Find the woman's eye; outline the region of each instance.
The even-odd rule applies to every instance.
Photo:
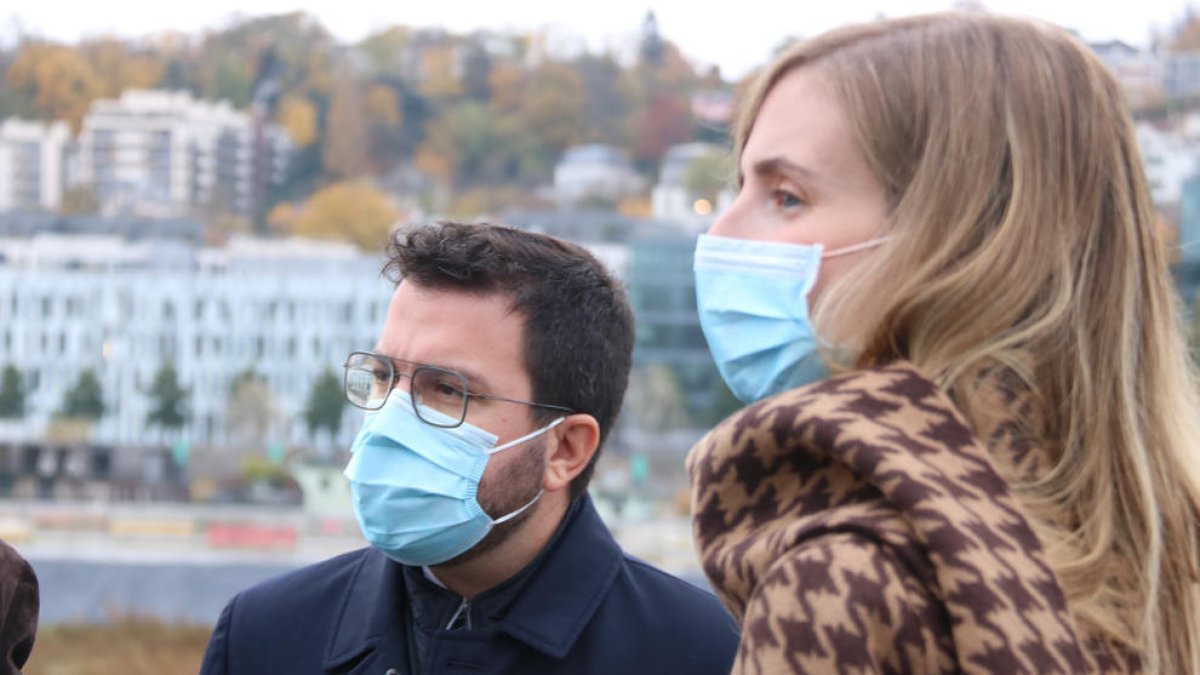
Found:
[[[804,205],[803,199],[793,193],[786,190],[778,189],[773,192],[773,197],[775,204],[779,209],[786,210],[794,209]]]

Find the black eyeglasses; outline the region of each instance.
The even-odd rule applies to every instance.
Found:
[[[392,358],[369,352],[351,352],[344,364],[344,390],[347,400],[357,407],[370,411],[382,409],[392,391],[402,378],[408,377],[410,398],[417,417],[424,423],[443,428],[453,428],[461,425],[465,419],[469,401],[473,398],[508,402],[563,411],[570,414],[575,411],[565,407],[471,392],[466,377],[456,371]],[[397,370],[398,364],[412,370]]]

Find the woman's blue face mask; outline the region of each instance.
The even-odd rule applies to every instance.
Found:
[[[711,352],[724,381],[742,402],[750,403],[778,393],[823,379],[829,371],[819,352],[820,342],[809,316],[809,296],[819,276],[821,260],[860,251],[880,244],[887,238],[879,238],[827,252],[819,244],[807,245],[700,235],[695,254],[694,269],[700,322]]]

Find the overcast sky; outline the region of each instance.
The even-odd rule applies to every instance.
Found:
[[[238,12],[248,16],[303,10],[314,15],[340,39],[351,42],[387,25],[442,26],[458,33],[480,28],[527,31],[546,28],[558,43],[620,50],[634,43],[646,10],[654,10],[663,34],[697,62],[718,64],[726,77],[739,77],[768,59],[774,47],[790,36],[811,35],[838,25],[875,18],[943,10],[954,6],[954,0],[739,0],[711,3],[712,10],[701,10],[702,3],[691,0],[413,0],[201,0],[178,2],[149,2],[145,0],[30,0],[10,9],[0,5],[0,39],[10,42],[20,32],[69,41],[105,33],[134,37],[169,29],[192,32],[223,26]],[[1053,0],[985,0],[982,4],[992,11],[1041,18],[1078,31],[1087,40],[1120,39],[1139,46],[1148,45],[1152,31],[1164,32],[1186,12],[1187,0],[1145,0],[1105,3]]]

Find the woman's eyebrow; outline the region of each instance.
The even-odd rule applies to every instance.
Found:
[[[763,159],[756,162],[751,167],[754,174],[760,176],[768,176],[780,174],[785,174],[804,179],[811,179],[815,176],[812,171],[782,156],[776,156]]]

